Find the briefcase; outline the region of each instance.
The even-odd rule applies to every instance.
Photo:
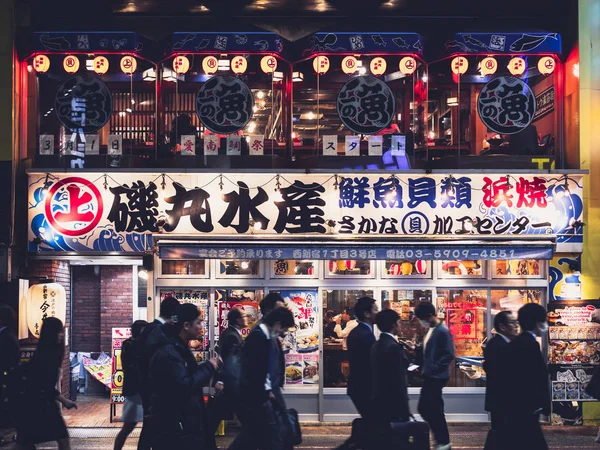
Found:
[[[428,423],[414,420],[409,421],[401,422],[391,422],[391,429],[392,434],[391,439],[391,449],[396,450],[430,450],[430,431]]]

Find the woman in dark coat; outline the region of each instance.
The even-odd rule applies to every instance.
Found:
[[[35,444],[51,441],[57,441],[59,450],[70,450],[70,443],[66,426],[58,405],[57,401],[68,409],[77,407],[74,402],[65,398],[56,388],[64,355],[65,341],[65,334],[62,322],[58,318],[50,317],[44,320],[41,329],[40,336],[35,353],[25,369],[26,377],[24,381],[25,385],[21,416],[17,428],[17,443],[20,449],[27,450],[35,449]]]

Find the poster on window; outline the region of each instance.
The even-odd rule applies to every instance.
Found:
[[[111,389],[111,403],[124,403],[123,389],[124,381],[124,372],[122,362],[122,351],[123,341],[131,337],[131,328],[112,328],[112,348],[111,352],[112,358],[112,367],[110,387]]]
[[[585,365],[564,365],[550,364],[549,369],[551,378],[552,392],[552,401],[594,401],[595,399],[590,396],[585,392],[585,388],[591,379],[594,372],[597,366],[589,364]]]
[[[218,304],[218,321],[219,335],[229,327],[229,323],[227,319],[229,311],[235,308],[241,308],[247,317],[247,326],[241,330],[242,338],[246,338],[254,324],[258,321],[259,309],[259,302],[221,301]]]

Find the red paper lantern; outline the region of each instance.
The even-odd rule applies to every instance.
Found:
[[[336,263],[337,270],[341,272],[346,270],[347,269],[345,260],[337,260]]]
[[[416,260],[415,267],[416,269],[418,274],[425,274],[427,270],[427,262],[424,260],[418,260],[417,262]]]
[[[389,273],[395,276],[399,275],[401,272],[401,268],[400,264],[392,264],[389,269]]]
[[[313,275],[314,273],[314,267],[312,266],[308,268],[308,275]]]
[[[335,260],[330,260],[329,263],[329,272],[331,273],[335,273],[337,271],[337,267],[336,262]]]
[[[356,261],[354,260],[346,260],[345,263],[347,270],[353,270],[356,266]]]

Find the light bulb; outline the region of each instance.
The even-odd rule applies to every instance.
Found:
[[[247,270],[249,267],[249,262],[247,261],[242,261],[240,266],[243,270]]]
[[[311,110],[311,112],[308,112],[307,115],[307,119],[309,120],[313,120],[314,118],[314,114]]]
[[[265,94],[264,93],[264,92],[259,90],[256,95],[257,98],[259,99],[263,99]]]

